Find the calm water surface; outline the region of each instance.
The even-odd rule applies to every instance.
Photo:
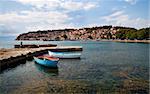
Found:
[[[149,82],[148,83],[149,77],[149,44],[139,43],[123,43],[111,42],[89,41],[67,41],[37,42],[28,42],[22,43],[53,43],[60,45],[79,45],[83,46],[83,49],[81,59],[61,59],[58,64],[58,69],[49,69],[41,66],[37,64],[32,60],[28,61],[24,64],[18,65],[17,67],[6,70],[0,73],[0,90],[2,94],[45,94],[49,93],[50,94],[55,93],[53,94],[61,93],[68,94],[72,93],[87,94],[97,94],[102,93],[125,94],[148,94]],[[4,46],[8,48],[12,48],[14,46],[11,44],[16,44],[20,42],[10,42],[10,45]]]

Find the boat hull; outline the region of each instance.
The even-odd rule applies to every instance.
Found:
[[[56,68],[57,66],[58,61],[54,61],[43,59],[43,60],[36,57],[34,57],[35,62],[39,64],[47,67],[51,67]]]
[[[81,54],[79,53],[60,53],[48,51],[48,54],[53,57],[64,58],[68,59],[66,58],[70,59],[79,58],[81,57]]]

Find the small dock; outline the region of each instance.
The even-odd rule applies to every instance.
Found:
[[[58,51],[61,52],[67,52],[76,51],[80,51],[84,50],[82,48],[82,46],[57,46],[55,47],[47,47],[31,48],[20,48],[4,49],[0,49],[0,71],[1,71],[10,67],[13,67],[20,64],[25,63],[26,63],[26,60],[34,58],[32,57],[34,56],[39,56],[37,55],[47,54],[48,52],[48,50],[58,52]]]

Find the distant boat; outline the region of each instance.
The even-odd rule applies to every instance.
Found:
[[[57,64],[59,60],[58,58],[48,57],[44,56],[40,56],[38,57],[34,57],[35,62],[39,64],[47,67],[51,67],[56,68],[57,66]]]
[[[53,57],[62,58],[73,58],[71,59],[76,58],[80,58],[81,57],[81,53],[70,53],[58,52],[54,52],[48,51],[49,56]]]

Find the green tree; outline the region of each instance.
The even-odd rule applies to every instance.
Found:
[[[116,38],[119,39],[125,39],[126,37],[125,32],[128,30],[124,29],[120,29],[116,34]]]
[[[150,28],[144,28],[139,30],[138,29],[137,38],[138,39],[148,39],[150,35]]]
[[[126,39],[131,39],[129,40],[137,39],[137,30],[131,30],[133,29],[129,30],[126,32]]]

